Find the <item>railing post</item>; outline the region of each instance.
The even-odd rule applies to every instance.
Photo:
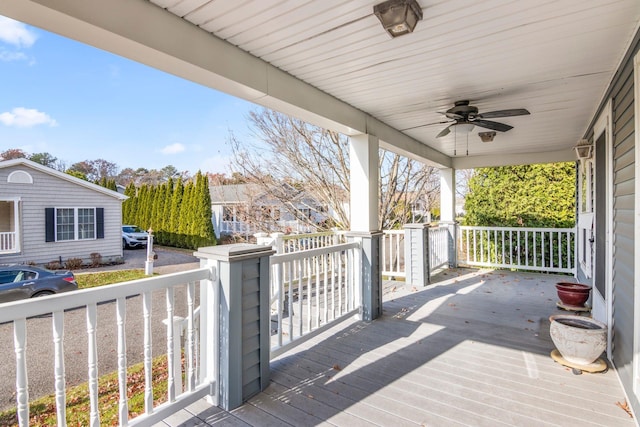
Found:
[[[273,240],[273,244],[272,242],[273,248],[277,254],[281,254],[285,252],[284,249],[284,241],[283,236],[284,238],[285,234],[280,232],[270,233],[270,235]]]
[[[346,234],[351,240],[359,242],[361,246],[360,255],[360,274],[361,289],[360,293],[362,308],[362,320],[371,321],[382,315],[382,280],[380,258],[381,239],[383,234],[381,231],[369,232],[355,232],[351,231]],[[354,268],[359,269],[357,264]]]
[[[269,257],[276,252],[270,247],[247,244],[235,244],[200,248],[194,255],[201,258],[201,262],[216,262],[218,279],[215,283],[218,288],[219,296],[217,305],[220,319],[216,319],[219,348],[215,357],[219,361],[217,377],[218,406],[228,411],[240,406],[246,400],[266,388],[269,383],[270,343],[270,307],[269,284],[270,266]],[[256,349],[253,344],[256,340],[260,343]]]
[[[458,262],[457,249],[459,224],[455,221],[450,222],[442,221],[441,220],[440,225],[446,226],[448,231],[448,250],[449,268],[458,268]]]
[[[430,255],[429,253],[428,224],[416,223],[418,224],[407,224],[404,226],[405,234],[405,265],[406,283],[415,286],[427,286],[429,283],[429,263]]]
[[[181,355],[183,339],[183,331],[182,324],[185,318],[178,316],[173,316],[173,329],[176,335],[176,337],[173,342],[174,360],[174,365],[173,367],[175,375],[174,381],[176,393],[177,396],[183,392],[182,375],[182,364]],[[168,325],[169,318],[163,320],[164,325]]]

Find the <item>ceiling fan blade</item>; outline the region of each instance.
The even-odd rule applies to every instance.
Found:
[[[444,115],[448,118],[454,120],[464,120],[465,118],[466,117],[462,115],[457,113],[446,111],[448,112],[439,112],[439,113]]]
[[[494,118],[509,117],[525,115],[529,115],[531,113],[525,109],[506,109],[508,110],[503,110],[493,111],[479,114],[475,117],[482,118]]]
[[[504,132],[505,132],[513,128],[514,127],[503,123],[485,120],[474,120],[472,123],[477,126],[497,131]]]
[[[452,126],[449,126],[444,129],[437,135],[436,134],[436,138],[439,138],[448,135],[450,132],[450,127]]]
[[[452,121],[448,120],[444,121],[442,121],[424,124],[419,125],[410,127],[408,128],[400,129],[402,132],[415,129],[431,126],[437,125],[446,124],[452,123]]]

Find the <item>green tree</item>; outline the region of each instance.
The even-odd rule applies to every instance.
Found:
[[[465,225],[489,226],[511,226],[560,228],[573,227],[575,223],[575,163],[562,163],[510,166],[476,169],[469,181],[469,191],[465,200]]]

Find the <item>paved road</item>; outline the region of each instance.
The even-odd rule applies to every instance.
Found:
[[[29,376],[29,389],[30,399],[53,393],[54,352],[52,338],[52,322],[50,316],[27,320],[27,364]],[[65,313],[65,363],[67,387],[87,381],[87,351],[86,312],[82,308]],[[106,303],[98,306],[98,371],[100,375],[115,371],[117,367],[117,347],[116,312],[114,303]],[[0,329],[0,405],[0,410],[15,406],[15,355],[13,351],[13,324],[1,324]],[[142,361],[143,351],[143,338],[142,297],[128,298],[126,303],[127,361],[129,365]],[[154,262],[154,272],[161,274],[192,269],[199,267],[199,260],[191,255],[193,251],[185,251],[166,248],[155,248],[159,258]],[[162,322],[166,315],[166,304],[163,292],[155,292],[152,299],[153,349],[153,356],[166,353],[166,329]],[[120,265],[87,270],[86,271],[144,268],[146,257],[146,249],[125,250],[125,263]],[[186,293],[183,286],[176,290],[176,315],[183,315],[186,311]]]

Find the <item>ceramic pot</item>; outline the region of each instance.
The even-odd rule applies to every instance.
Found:
[[[563,282],[558,282],[556,285],[557,293],[560,300],[564,305],[570,306],[583,307],[589,298],[591,290],[591,286],[582,284]]]
[[[591,286],[583,284],[567,282],[557,282],[555,286],[556,286],[556,289],[561,290],[559,289],[564,290],[576,292],[584,292],[589,293],[591,290]]]
[[[565,360],[571,363],[579,365],[589,365],[598,359],[607,346],[607,326],[603,323],[591,318],[574,315],[568,315],[560,314],[550,316],[550,334],[553,342],[557,349]]]

